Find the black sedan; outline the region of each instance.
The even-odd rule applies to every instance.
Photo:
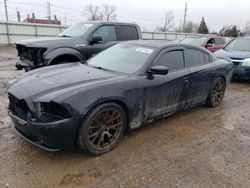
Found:
[[[114,148],[122,138],[125,132],[139,127],[152,121],[198,105],[206,104],[212,107],[219,105],[223,98],[226,86],[230,81],[233,66],[231,62],[217,59],[209,52],[204,49],[183,44],[160,41],[131,41],[118,44],[106,50],[83,63],[57,65],[36,70],[27,73],[9,86],[8,90],[10,103],[9,108],[9,114],[12,119],[12,127],[23,137],[34,144],[48,150],[54,151],[73,148],[77,145],[86,152],[93,154],[101,154]]]

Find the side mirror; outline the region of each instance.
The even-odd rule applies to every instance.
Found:
[[[149,73],[159,75],[167,75],[169,71],[169,69],[165,66],[154,66],[149,69]]]
[[[102,37],[100,36],[91,36],[90,41],[89,40],[90,44],[97,44],[102,42]]]
[[[211,43],[209,43],[205,45],[205,48],[208,48],[213,47],[213,44]]]

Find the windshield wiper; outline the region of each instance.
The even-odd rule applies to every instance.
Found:
[[[92,65],[91,65],[86,62],[83,64],[87,64],[86,65],[91,67],[94,68],[102,70],[111,71],[113,71],[108,69],[107,69],[100,66]]]
[[[62,37],[70,37],[72,36],[64,35],[59,36]]]

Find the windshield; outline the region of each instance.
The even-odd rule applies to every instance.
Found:
[[[183,40],[182,39],[181,43],[184,43],[196,46],[200,46],[208,39],[206,38],[187,38]]]
[[[149,58],[153,50],[152,48],[139,46],[130,44],[118,44],[100,53],[87,61],[88,65],[96,67],[113,71],[117,71],[119,72],[132,74],[139,70],[146,62]]]
[[[227,50],[245,51],[250,51],[250,39],[242,38],[237,38],[239,39],[235,39],[228,44],[224,49]]]
[[[94,24],[92,23],[79,23],[77,24],[72,26],[67,29],[58,35],[60,37],[80,37],[84,35]]]

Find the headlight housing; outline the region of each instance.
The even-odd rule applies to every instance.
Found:
[[[250,67],[250,58],[247,58],[243,60],[242,66],[246,66]]]
[[[54,102],[50,102],[48,103],[35,103],[35,106],[37,114],[38,119],[43,120],[57,120],[61,119],[70,118],[70,114],[67,109],[60,105]]]

